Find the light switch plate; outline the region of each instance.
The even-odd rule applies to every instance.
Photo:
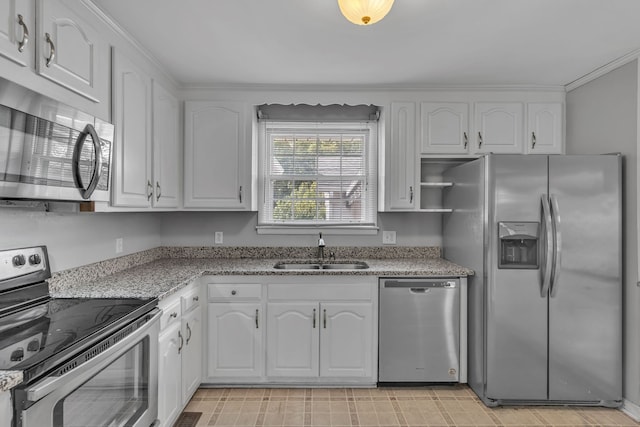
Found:
[[[396,244],[396,231],[383,231],[383,237],[382,235],[383,243],[384,244]]]
[[[215,244],[222,244],[223,242],[223,232],[219,231],[221,232],[215,232],[214,239]]]

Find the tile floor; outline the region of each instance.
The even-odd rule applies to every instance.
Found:
[[[481,426],[640,426],[619,410],[603,408],[553,407],[515,407],[487,408],[467,386],[441,386],[424,388],[334,389],[288,389],[284,388],[262,389],[199,389],[184,411],[203,412],[196,426],[289,426],[293,427],[324,426]]]

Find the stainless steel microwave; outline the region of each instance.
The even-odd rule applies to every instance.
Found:
[[[0,199],[22,199],[76,201],[109,201],[111,158],[114,130],[113,125],[15,84],[5,79],[0,79]]]

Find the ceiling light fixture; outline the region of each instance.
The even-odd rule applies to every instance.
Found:
[[[351,22],[357,25],[371,25],[383,19],[389,12],[395,0],[338,0],[339,7],[343,15]]]

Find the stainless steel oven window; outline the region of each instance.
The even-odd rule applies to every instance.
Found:
[[[117,427],[133,425],[149,408],[149,369],[147,352],[149,351],[149,336],[144,339],[99,373],[57,402],[53,410],[53,427],[62,427],[112,426]]]

